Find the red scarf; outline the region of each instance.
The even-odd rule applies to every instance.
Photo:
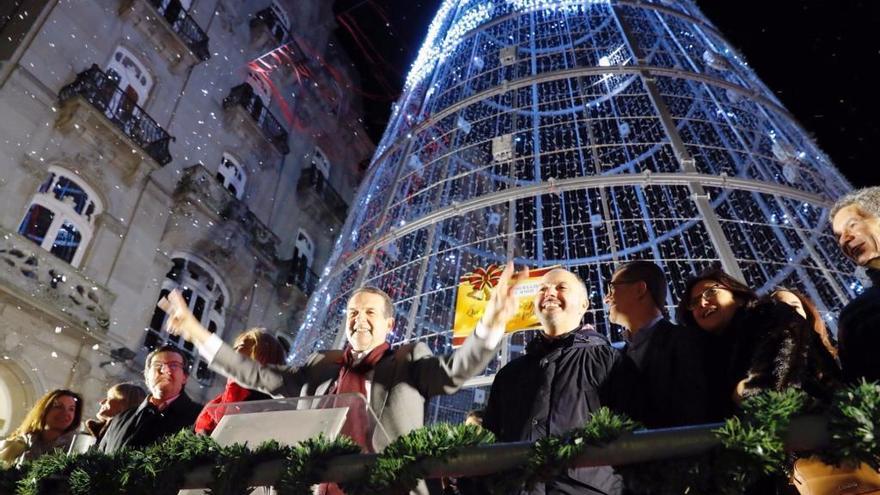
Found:
[[[225,413],[225,407],[216,407],[216,404],[238,402],[244,401],[254,392],[239,385],[230,378],[229,379],[223,392],[207,403],[197,418],[194,427],[196,433],[201,434],[210,435],[217,425]]]
[[[375,366],[381,359],[390,346],[386,341],[372,350],[362,359],[355,364],[354,352],[350,345],[346,345],[343,351],[343,356],[336,362],[341,366],[335,386],[331,393],[337,394],[348,393],[361,393],[365,397],[367,396],[366,385],[366,377],[369,372],[373,370]]]
[[[347,344],[343,351],[343,355],[336,363],[341,365],[336,383],[330,393],[334,394],[351,393],[359,393],[366,397],[366,376],[384,356],[390,345],[386,342],[373,349],[362,359],[356,364],[353,349]],[[369,423],[365,407],[353,407],[348,410],[347,418],[340,434],[349,436],[367,452],[373,452],[372,444],[368,436],[367,428]],[[319,486],[318,494],[323,495],[338,495],[343,493],[337,485],[332,483],[324,483]]]

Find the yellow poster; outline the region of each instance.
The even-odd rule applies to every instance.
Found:
[[[491,265],[487,268],[479,267],[461,277],[457,293],[454,326],[453,331],[453,346],[460,346],[467,336],[473,332],[482,315],[489,300],[493,289],[497,284],[504,266]],[[558,266],[554,266],[529,271],[529,277],[521,281],[515,286],[514,291],[518,307],[517,313],[507,324],[506,333],[512,333],[518,331],[538,328],[540,324],[534,313],[533,297],[537,292],[540,280],[543,275]]]

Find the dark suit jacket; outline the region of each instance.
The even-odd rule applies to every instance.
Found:
[[[846,305],[841,312],[838,325],[839,355],[845,380],[849,382],[856,382],[861,379],[865,379],[869,381],[880,381],[880,360],[877,356],[877,352],[880,347],[880,270],[871,269],[867,272],[874,284],[858,297]]]
[[[111,454],[124,447],[136,448],[150,446],[163,437],[174,434],[182,430],[191,428],[203,406],[193,401],[184,392],[163,411],[159,412],[156,407],[149,403],[149,397],[139,406],[120,413],[111,420],[97,446],[98,451]]]
[[[665,319],[660,319],[652,328],[644,329],[624,349],[624,357],[613,381],[619,400],[615,407],[649,428],[660,428],[705,423],[708,419],[708,386],[706,380],[700,335],[694,330],[676,325]]]
[[[425,400],[432,396],[455,393],[467,379],[483,371],[497,351],[488,347],[485,340],[471,334],[462,346],[449,356],[434,356],[424,343],[407,344],[386,353],[375,367],[370,390],[370,407],[391,440],[424,425]],[[296,397],[317,396],[327,394],[338,377],[342,350],[321,351],[312,355],[303,366],[297,367],[270,365],[264,366],[237,353],[229,346],[224,344],[210,364],[211,368],[234,380],[244,387],[261,391],[276,397]],[[378,433],[373,435],[373,447],[379,451],[389,442]]]

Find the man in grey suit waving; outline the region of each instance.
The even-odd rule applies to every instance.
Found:
[[[213,369],[244,386],[278,397],[314,396],[333,393],[362,392],[391,440],[424,425],[424,402],[432,396],[455,393],[467,379],[483,371],[493,357],[504,333],[505,322],[517,311],[512,287],[528,273],[513,274],[513,263],[508,263],[493,293],[478,327],[462,346],[449,356],[434,356],[425,343],[406,344],[392,350],[385,340],[394,323],[392,301],[378,288],[366,287],[355,290],[348,302],[345,329],[348,343],[343,350],[318,351],[301,367],[262,365],[237,353],[219,338],[205,329],[192,315],[180,294],[174,291],[158,304],[169,316],[166,325],[167,330],[193,342]],[[385,446],[382,439],[375,437],[364,447],[378,450]]]

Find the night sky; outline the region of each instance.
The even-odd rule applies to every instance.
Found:
[[[698,2],[704,12],[761,77],[856,187],[880,184],[880,166],[872,153],[880,143],[880,97],[875,75],[880,69],[880,3],[875,0],[860,1],[728,0],[704,0]],[[399,95],[407,71],[421,43],[440,0],[335,0],[334,8],[339,26],[337,33],[361,74],[367,127],[377,143],[387,122],[391,104]]]

